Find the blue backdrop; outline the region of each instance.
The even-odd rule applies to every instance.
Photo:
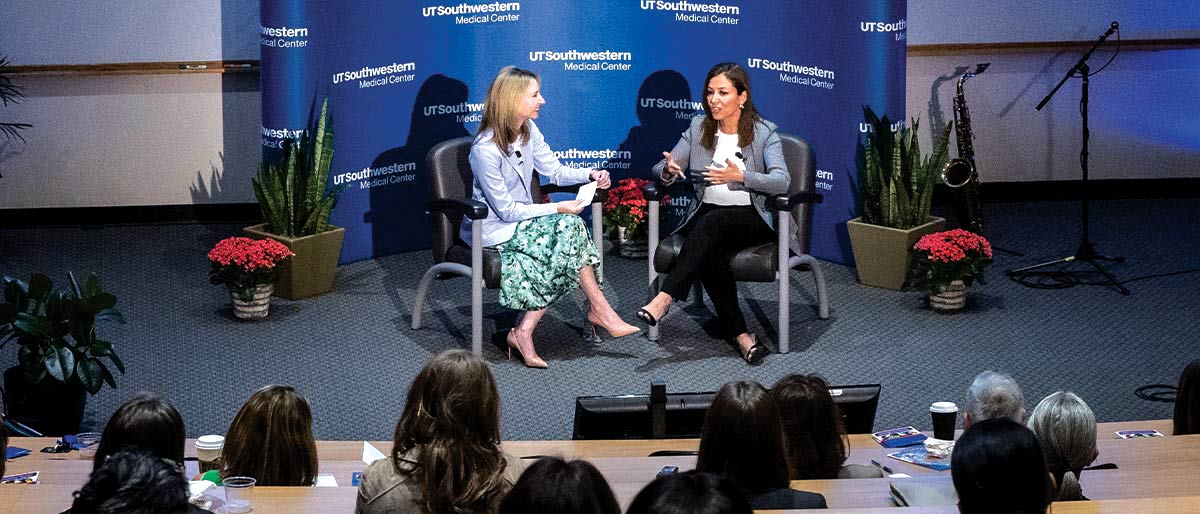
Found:
[[[854,159],[864,104],[899,121],[905,113],[906,0],[856,0],[845,2],[717,0],[682,1],[646,0],[601,1],[527,0],[518,2],[442,1],[429,5],[353,1],[337,5],[297,0],[261,0],[262,115],[264,156],[276,154],[280,139],[303,128],[322,97],[329,96],[336,148],[329,180],[348,185],[331,220],[347,229],[342,255],[343,263],[430,246],[430,222],[422,207],[429,192],[423,157],[435,143],[476,132],[488,84],[501,67],[512,64],[540,73],[546,102],[537,123],[566,165],[607,167],[616,178],[649,176],[649,167],[674,145],[690,118],[700,112],[702,80],[712,64],[735,61],[750,71],[753,99],[763,116],[809,141],[816,154],[819,189],[826,201],[816,207],[811,252],[819,258],[844,263],[851,260],[844,222],[857,215]],[[691,198],[676,198],[667,215],[677,215]]]

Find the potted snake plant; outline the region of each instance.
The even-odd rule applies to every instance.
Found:
[[[329,221],[338,196],[345,186],[329,188],[327,182],[333,151],[333,130],[328,115],[328,99],[322,103],[319,116],[300,137],[284,140],[282,159],[264,162],[253,182],[253,188],[265,223],[243,229],[247,235],[255,239],[270,238],[280,242],[293,252],[295,256],[279,264],[279,277],[274,288],[274,295],[293,300],[315,296],[332,290],[345,232],[344,228],[331,225]]]
[[[56,291],[49,276],[37,273],[27,282],[8,277],[3,278],[3,301],[0,305],[0,348],[12,342],[18,346],[17,365],[4,371],[4,397],[10,417],[47,435],[75,434],[79,431],[86,401],[85,393],[96,394],[106,385],[117,388],[110,366],[123,374],[126,368],[115,352],[113,343],[97,336],[96,327],[98,320],[125,323],[121,313],[114,308],[118,298],[102,289],[96,274],[89,274],[82,285],[69,273],[70,289]]]
[[[896,290],[904,289],[911,264],[910,248],[923,236],[941,230],[945,223],[944,218],[930,216],[931,201],[936,180],[947,158],[949,137],[953,124],[947,124],[940,139],[935,141],[933,151],[923,159],[917,137],[919,122],[914,119],[911,126],[892,131],[890,120],[886,116],[881,119],[868,107],[864,107],[864,115],[871,128],[866,138],[863,157],[859,164],[859,187],[862,203],[862,216],[848,221],[847,226],[860,282],[865,285]]]

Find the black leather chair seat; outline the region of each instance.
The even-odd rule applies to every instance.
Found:
[[[777,266],[777,247],[775,243],[766,243],[741,250],[732,257],[731,265],[736,281],[761,282],[775,282]],[[684,237],[679,234],[674,234],[662,240],[657,248],[655,255],[655,270],[659,273],[667,273],[672,268],[684,241]],[[794,268],[800,270],[806,270],[808,266],[802,265]]]
[[[491,248],[484,248],[482,268],[484,285],[489,289],[499,289],[501,284],[501,259],[498,250]],[[454,245],[449,248],[446,255],[446,261],[462,264],[469,267],[471,263],[471,255],[470,246],[460,241],[456,241]]]

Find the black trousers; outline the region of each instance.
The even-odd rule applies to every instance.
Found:
[[[731,338],[747,331],[745,319],[739,307],[736,285],[730,264],[731,257],[742,249],[774,241],[777,235],[763,220],[753,206],[718,206],[710,204],[702,204],[698,212],[680,231],[685,235],[685,240],[671,270],[667,275],[661,288],[676,301],[685,300],[695,281],[699,279],[715,308],[718,320],[725,336]]]

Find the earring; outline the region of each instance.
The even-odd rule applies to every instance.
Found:
[[[740,109],[744,109],[744,104],[740,104],[739,107]]]

